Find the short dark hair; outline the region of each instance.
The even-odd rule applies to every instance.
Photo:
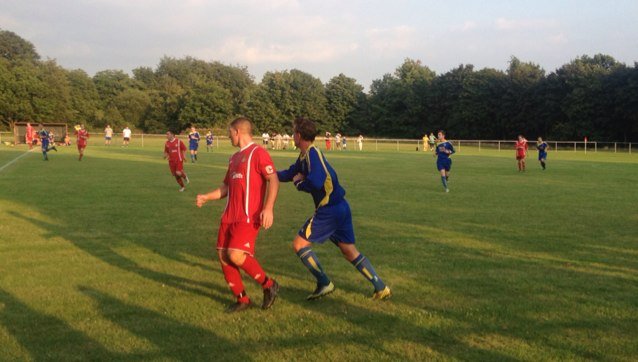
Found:
[[[299,133],[302,139],[308,141],[313,142],[315,139],[317,133],[317,129],[315,124],[312,120],[301,117],[297,117],[293,122],[293,128],[294,132]]]
[[[438,130],[437,134],[438,133],[442,133],[445,137],[446,133],[444,130]]]
[[[230,123],[230,127],[236,130],[243,127],[247,129],[247,133],[252,135],[253,127],[252,121],[249,118],[245,117],[239,117],[235,119]]]

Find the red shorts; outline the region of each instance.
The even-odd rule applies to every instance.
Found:
[[[218,250],[238,250],[243,251],[251,256],[254,255],[255,246],[255,242],[260,228],[260,224],[246,223],[239,222],[230,224],[226,223],[222,223],[219,229],[217,247]]]
[[[82,149],[86,148],[86,144],[79,144],[78,142],[77,146],[78,150],[82,150]]]
[[[169,160],[169,167],[171,171],[171,173],[175,176],[177,171],[183,171],[183,162],[181,161],[175,161]]]

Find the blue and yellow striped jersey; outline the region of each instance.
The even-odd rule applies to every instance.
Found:
[[[286,170],[277,171],[278,177],[280,182],[290,182],[296,174],[301,173],[305,178],[304,180],[295,184],[298,190],[310,193],[312,195],[316,208],[328,205],[336,205],[344,200],[345,190],[340,186],[337,175],[334,169],[330,166],[322,152],[313,145],[311,145],[305,154],[299,156],[295,163]]]

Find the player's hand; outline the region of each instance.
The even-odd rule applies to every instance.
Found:
[[[201,208],[207,201],[209,201],[206,195],[200,194],[198,194],[196,198],[196,203],[197,207]]]
[[[273,210],[271,209],[265,209],[260,213],[261,225],[264,229],[268,229],[272,226],[274,217]]]
[[[295,183],[299,181],[299,182],[304,180],[305,178],[303,174],[299,173],[297,174],[293,177],[293,182]]]

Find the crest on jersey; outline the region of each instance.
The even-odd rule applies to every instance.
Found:
[[[265,169],[267,174],[272,174],[274,171],[272,166],[271,165],[267,165]]]

